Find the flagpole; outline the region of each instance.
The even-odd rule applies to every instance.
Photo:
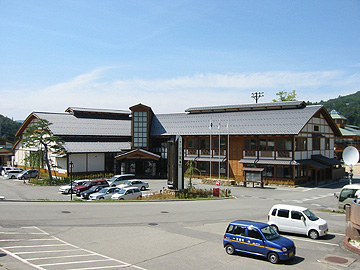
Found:
[[[212,177],[212,165],[211,167],[212,163],[211,161],[212,157],[212,136],[211,138],[212,132],[212,121],[210,118],[210,127],[209,125],[210,133],[210,180]]]
[[[229,153],[230,147],[229,132],[229,119],[227,122],[227,130],[228,136],[227,151],[227,178],[229,181]]]
[[[220,156],[221,152],[220,154],[221,149],[220,142],[220,130],[221,124],[220,119],[219,117],[219,122],[218,126],[219,132],[219,166],[218,171],[219,169],[218,176],[219,174],[219,179],[220,181],[220,170],[221,166],[220,167],[221,163],[221,158]]]

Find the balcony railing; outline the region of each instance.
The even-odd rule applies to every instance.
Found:
[[[210,149],[184,149],[184,155],[188,157],[219,157],[219,154],[222,158],[226,157],[227,153],[228,152],[224,149],[221,149],[219,153],[219,149],[212,149],[210,152]]]

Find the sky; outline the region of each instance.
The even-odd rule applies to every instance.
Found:
[[[272,102],[278,92],[296,90],[298,100],[317,102],[351,94],[360,90],[360,0],[212,0],[130,0],[0,0],[0,89],[1,97],[0,114],[18,120],[23,120],[33,112],[63,112],[69,107],[80,107],[128,110],[131,106],[141,103],[151,107],[155,113],[169,113],[182,112],[191,107],[219,105],[251,104],[256,102],[252,97],[253,92],[265,92],[258,102]]]

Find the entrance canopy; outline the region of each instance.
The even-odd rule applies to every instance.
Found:
[[[160,159],[160,156],[151,152],[139,148],[119,155],[115,157],[116,160],[129,159],[137,159],[156,160],[156,161]]]

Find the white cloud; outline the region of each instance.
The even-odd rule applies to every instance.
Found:
[[[126,109],[135,104],[142,103],[152,107],[156,113],[171,112],[182,112],[189,107],[197,106],[252,103],[251,93],[257,91],[265,92],[265,96],[258,102],[271,102],[279,91],[287,91],[296,90],[299,100],[312,101],[317,101],[335,98],[339,95],[345,95],[357,92],[356,88],[360,83],[360,74],[346,74],[340,71],[294,72],[281,71],[277,72],[251,73],[216,74],[197,74],[193,76],[147,80],[141,79],[118,80],[113,77],[109,78],[109,72],[113,67],[97,68],[91,72],[80,75],[67,82],[47,87],[27,94],[26,102],[18,103],[19,99],[24,100],[20,91],[12,91],[14,98],[8,101],[4,108],[7,115],[16,119],[23,119],[32,111],[64,112],[67,107],[72,106],[117,109]]]

